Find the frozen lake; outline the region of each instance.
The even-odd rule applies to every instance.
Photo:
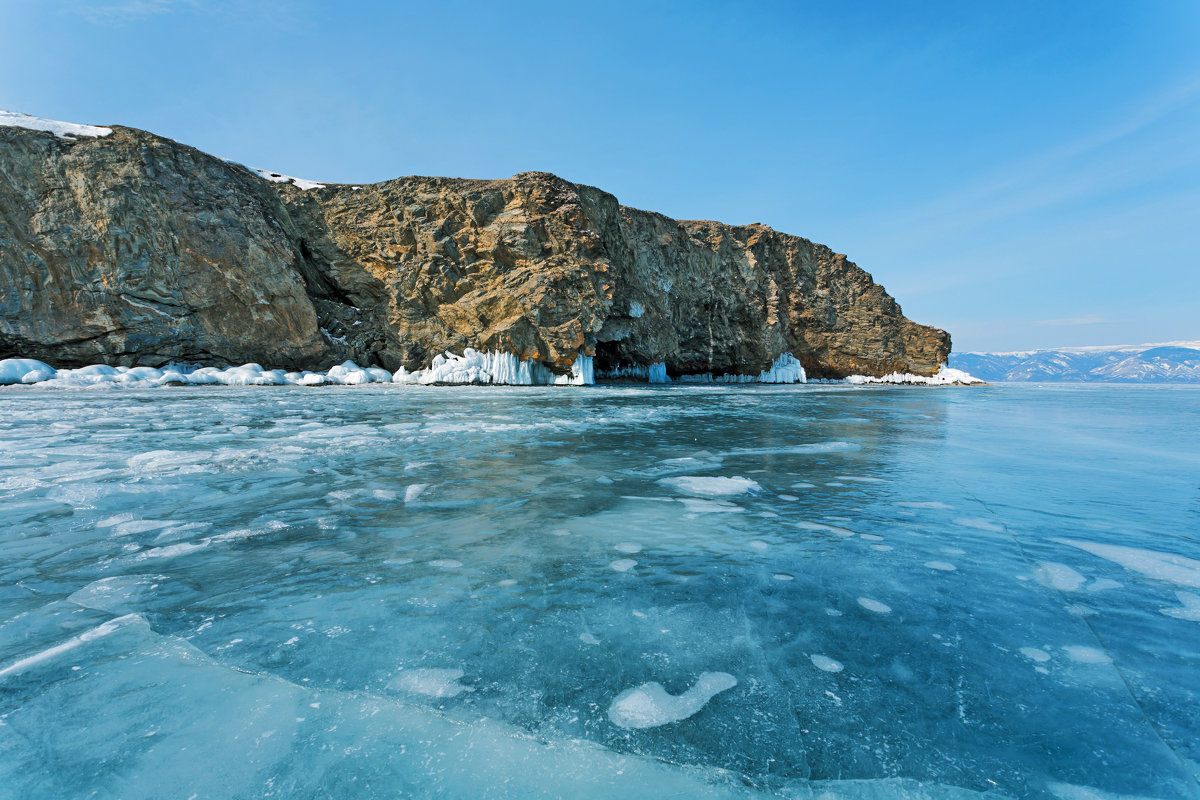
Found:
[[[944,389],[833,386],[751,387],[426,388],[377,385],[321,388],[180,388],[116,391],[0,389],[0,798],[532,797],[1053,798],[1200,798],[1200,388],[1011,385]]]

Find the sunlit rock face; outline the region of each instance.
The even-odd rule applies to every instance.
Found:
[[[598,371],[663,364],[667,375],[758,375],[783,354],[792,353],[811,377],[934,372],[950,351],[949,334],[905,319],[898,304],[862,270],[830,248],[762,226],[676,220],[620,205],[612,195],[541,172],[495,181],[410,177],[364,186],[317,184],[256,172],[152,134],[114,125],[109,135],[68,136],[6,124],[0,131],[0,356],[29,357],[68,367],[98,362],[158,366],[170,361],[268,363],[292,369],[322,369],[346,359],[389,369],[422,369],[443,351],[497,351],[540,362],[557,375],[568,375],[580,354],[594,357]]]

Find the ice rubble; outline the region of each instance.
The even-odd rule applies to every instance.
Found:
[[[694,685],[678,696],[669,695],[659,682],[650,682],[624,691],[615,698],[608,711],[609,718],[618,727],[632,729],[656,727],[684,720],[698,713],[712,697],[737,685],[737,679],[728,673],[718,672],[703,672]]]
[[[458,384],[499,385],[593,385],[597,376],[603,379],[637,379],[653,384],[671,384],[663,361],[646,366],[621,366],[596,374],[592,357],[579,353],[568,375],[557,375],[538,360],[522,360],[514,354],[465,348],[462,355],[449,352],[435,356],[428,368],[411,372],[402,367],[393,374],[377,367],[362,368],[350,360],[331,368],[327,372],[270,370],[253,363],[228,368],[204,367],[195,369],[172,364],[162,368],[142,367],[112,367],[100,364],[76,369],[56,370],[46,363],[32,359],[0,359],[0,385],[23,384],[43,384],[53,388],[82,388],[105,385],[145,388],[172,384],[271,385],[357,385],[375,383],[392,383],[416,385]],[[677,379],[683,384],[788,384],[808,382],[802,365],[788,352],[758,375],[685,375]],[[984,383],[961,371],[943,368],[936,376],[926,377],[895,373],[884,377],[854,376],[832,383],[869,384],[873,383],[946,385]]]
[[[113,133],[111,128],[71,123],[40,118],[17,112],[0,110],[0,127],[14,127],[54,133],[57,137],[67,139],[74,137],[104,137]]]
[[[434,358],[430,368],[411,373],[402,367],[394,374],[377,367],[362,368],[350,360],[330,368],[327,372],[268,370],[255,363],[226,368],[204,367],[194,369],[173,364],[162,368],[93,365],[77,369],[57,370],[43,362],[31,359],[0,359],[0,385],[39,384],[49,388],[85,388],[98,386],[148,388],[166,385],[187,385],[272,386],[361,385],[379,383],[422,384],[589,385],[595,383],[591,357],[579,354],[569,375],[556,375],[538,361],[520,361],[516,356],[497,352],[480,353],[468,347],[462,356],[447,352]]]
[[[405,384],[490,384],[513,385],[590,385],[595,383],[592,357],[580,353],[572,366],[570,375],[556,375],[540,362],[533,360],[522,360],[513,354],[496,351],[480,352],[472,348],[465,348],[461,356],[448,351],[443,355],[435,356],[429,368],[411,373],[402,366],[392,377],[393,382]]]
[[[934,376],[922,376],[909,373],[902,373],[896,372],[880,377],[860,375],[853,375],[846,378],[842,382],[856,385],[869,384],[911,384],[932,385],[981,384],[985,382],[961,370],[942,366]]]

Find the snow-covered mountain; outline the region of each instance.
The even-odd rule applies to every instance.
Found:
[[[1200,383],[1200,341],[1181,341],[1155,344],[1081,347],[997,353],[952,353],[949,364],[987,381],[1106,382],[1139,383]]]

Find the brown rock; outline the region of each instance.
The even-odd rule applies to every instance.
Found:
[[[949,334],[906,320],[895,301],[862,270],[826,247],[764,227],[677,220],[619,205],[612,195],[541,172],[495,181],[410,177],[362,187],[334,186],[309,190],[268,182],[245,169],[151,134],[120,127],[106,137],[68,142],[47,133],[0,127],[0,357],[20,354],[63,366],[96,362],[160,365],[171,359],[318,368],[347,357],[389,368],[422,368],[442,350],[503,350],[566,372],[579,351],[596,355],[596,367],[665,362],[670,373],[757,373],[783,352],[793,352],[812,377],[899,371],[931,374],[950,352]]]

